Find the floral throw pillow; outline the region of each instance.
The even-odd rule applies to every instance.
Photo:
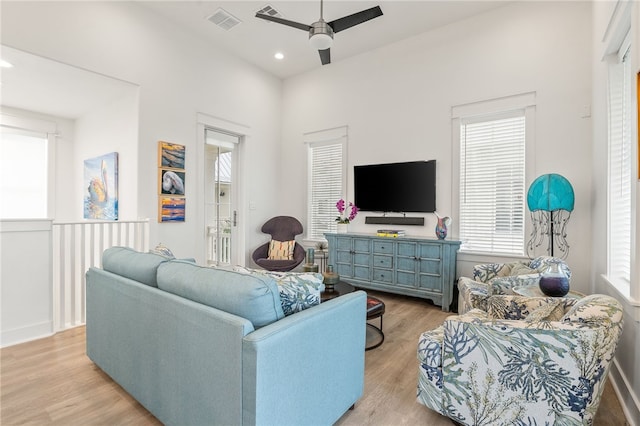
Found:
[[[295,240],[287,241],[283,241],[271,240],[269,245],[268,254],[268,259],[273,260],[293,260],[293,257],[295,245]]]
[[[150,253],[157,254],[165,257],[171,259],[175,258],[174,254],[172,252],[169,248],[165,246],[161,243],[159,243],[154,249],[150,250]]]
[[[320,293],[324,290],[323,277],[320,273],[305,272],[301,273],[291,272],[277,272],[252,269],[240,266],[234,266],[233,271],[249,274],[263,275],[273,278],[278,286],[282,306],[285,316],[304,310],[316,305],[320,304]]]

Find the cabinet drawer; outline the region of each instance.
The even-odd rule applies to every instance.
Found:
[[[438,259],[428,259],[430,260],[420,259],[420,272],[440,276],[441,274],[441,268],[442,262]]]
[[[438,244],[422,243],[419,246],[419,258],[442,259],[442,246]]]
[[[396,285],[398,286],[415,288],[416,274],[413,272],[409,272],[397,270],[396,275]]]
[[[353,241],[353,248],[355,252],[362,253],[370,253],[371,249],[370,248],[371,243],[370,239],[354,238]]]
[[[396,260],[396,266],[398,270],[407,271],[415,271],[416,265],[416,260],[413,258],[401,257],[397,257]]]
[[[370,276],[370,271],[369,267],[365,266],[354,266],[354,278],[355,278],[368,281],[371,279]]]
[[[393,245],[391,242],[385,241],[374,240],[373,245],[373,253],[389,254],[393,254]]]
[[[393,279],[393,272],[389,270],[380,269],[374,268],[373,273],[373,280],[375,281],[388,283],[392,283]]]
[[[441,277],[437,276],[425,275],[421,274],[419,278],[419,285],[420,289],[427,290],[438,293],[442,293],[443,286]]]
[[[375,255],[373,257],[374,262],[374,266],[380,268],[392,268],[393,264],[393,259],[391,256],[387,256]]]
[[[353,264],[357,266],[369,266],[370,259],[370,255],[366,254],[357,253],[353,255]]]

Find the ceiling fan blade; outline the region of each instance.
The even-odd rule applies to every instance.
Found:
[[[378,6],[362,11],[345,17],[337,19],[328,23],[328,25],[332,27],[334,34],[344,30],[367,21],[383,15],[381,8]]]
[[[309,31],[312,26],[304,24],[268,15],[259,13],[256,13],[255,17],[278,23],[299,29],[305,31]]]
[[[330,48],[322,50],[318,50],[322,64],[323,65],[330,64],[331,60],[330,59]]]

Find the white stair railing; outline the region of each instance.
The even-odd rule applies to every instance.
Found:
[[[210,265],[227,264],[231,264],[231,234],[228,232],[223,232],[218,235],[217,226],[208,226],[207,239],[207,263]]]
[[[143,220],[110,222],[98,221],[66,222],[53,222],[53,314],[54,332],[78,326],[84,324],[86,320],[85,303],[85,273],[91,266],[100,267],[102,254],[105,249],[115,246],[126,246],[141,251],[147,251],[149,246],[149,222],[147,218]]]

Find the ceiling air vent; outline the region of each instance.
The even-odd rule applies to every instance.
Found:
[[[241,23],[241,21],[223,9],[219,7],[214,13],[206,19],[223,29],[228,31],[232,28]]]
[[[257,13],[263,14],[275,17],[282,18],[283,16],[281,13],[271,6],[271,5],[268,4],[255,12]]]

